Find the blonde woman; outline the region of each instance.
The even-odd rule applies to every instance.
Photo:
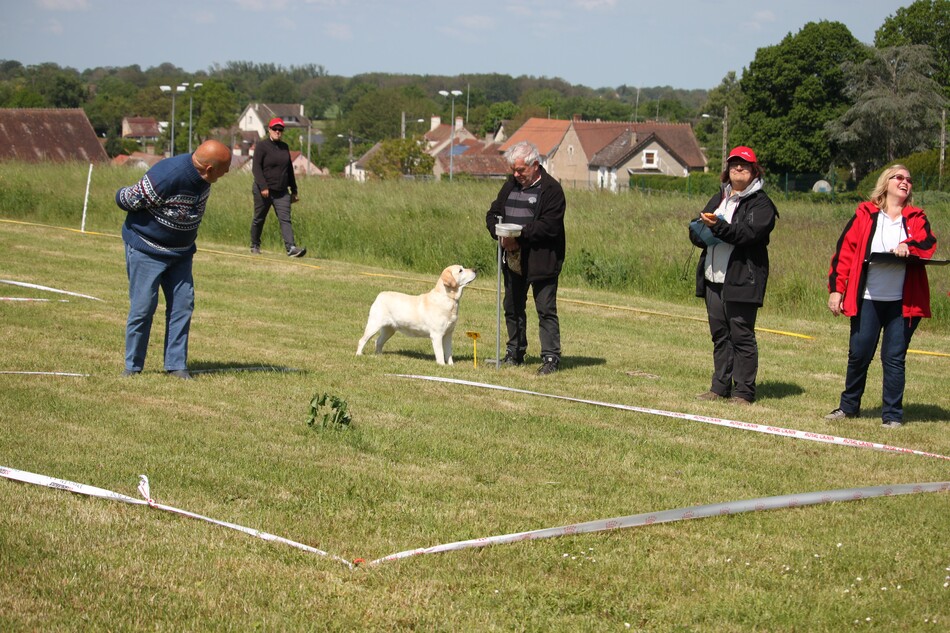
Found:
[[[840,237],[830,266],[828,307],[834,317],[843,314],[851,318],[848,360],[845,388],[840,397],[839,406],[824,418],[833,421],[859,417],[861,401],[866,386],[867,372],[880,338],[883,372],[882,421],[884,427],[895,428],[903,426],[903,397],[905,385],[905,357],[912,337],[921,319],[931,317],[928,279],[925,267],[920,259],[930,259],[936,248],[936,241],[924,210],[913,206],[913,181],[909,171],[904,165],[893,165],[882,172],[868,202],[861,203]]]

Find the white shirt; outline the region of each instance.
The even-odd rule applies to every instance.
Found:
[[[724,283],[729,260],[734,249],[734,245],[725,242],[721,242],[707,247],[704,274],[706,280],[715,283]],[[743,191],[738,193],[733,193],[731,185],[726,185],[725,194],[715,213],[726,222],[731,224],[732,219],[740,199],[762,189],[763,184],[761,179],[757,179]]]
[[[906,267],[903,261],[873,261],[868,263],[868,272],[864,298],[879,301],[897,301],[902,299]],[[871,253],[885,253],[893,251],[898,245],[907,239],[902,216],[898,215],[895,220],[891,220],[883,210],[878,215],[877,224],[871,245]]]

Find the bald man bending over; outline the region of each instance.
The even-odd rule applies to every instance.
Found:
[[[150,169],[138,183],[117,190],[115,203],[128,214],[121,230],[125,246],[130,302],[126,331],[125,376],[135,376],[143,371],[153,317],[157,307],[159,286],[163,292],[166,304],[166,330],[163,368],[170,375],[184,379],[192,378],[187,368],[188,339],[194,304],[192,265],[198,228],[202,220],[212,184],[229,171],[232,152],[222,143],[210,139],[201,144],[193,154],[183,154],[162,160]]]

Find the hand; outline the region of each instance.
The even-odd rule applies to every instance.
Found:
[[[519,245],[516,238],[508,237],[500,237],[501,243],[503,249],[509,252],[511,252],[519,249]]]
[[[701,213],[700,219],[707,227],[711,227],[719,221],[719,217],[712,213]]]
[[[828,308],[835,317],[839,316],[842,312],[843,294],[839,292],[833,292],[829,294],[828,304]]]
[[[899,257],[908,257],[910,253],[909,248],[906,243],[900,243],[896,248],[891,251],[894,254]]]
[[[299,200],[299,196],[296,194],[292,194],[291,197],[291,203],[297,203]]]
[[[261,189],[261,191],[260,192],[263,198],[268,198],[269,196],[269,189],[265,188],[266,189]]]

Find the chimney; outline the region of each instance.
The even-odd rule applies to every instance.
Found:
[[[455,120],[455,130],[456,132],[460,131],[463,127],[463,117],[459,116],[457,116]]]
[[[430,123],[430,131],[436,130],[441,124],[441,117],[436,115],[432,115]]]

